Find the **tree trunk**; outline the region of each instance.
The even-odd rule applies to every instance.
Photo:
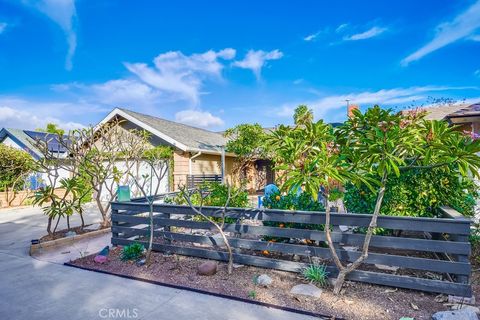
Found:
[[[56,224],[54,228],[53,233],[55,233],[59,223],[61,216],[58,216],[58,218]]]
[[[52,221],[52,217],[49,216],[48,218],[47,231],[48,235],[51,235],[52,234],[51,227]]]
[[[380,211],[384,196],[387,177],[387,173],[384,173],[378,193],[374,211],[368,228],[366,233],[361,256],[351,264],[347,267],[339,270],[339,275],[335,281],[334,290],[334,294],[338,294],[342,287],[346,276],[351,272],[357,268],[368,258],[368,254],[370,242],[373,234],[374,229],[377,225],[377,221]]]
[[[85,228],[85,223],[84,219],[83,214],[82,212],[79,212],[79,215],[81,219],[81,228],[83,231],[84,226]]]
[[[149,225],[150,230],[149,241],[148,246],[145,263],[148,266],[150,263],[152,249],[153,245],[154,231],[153,209],[153,204],[150,199],[149,204],[149,217],[150,227]]]
[[[107,214],[108,212],[108,208],[105,208],[102,203],[100,197],[101,196],[96,196],[95,199],[97,206],[102,216],[102,224],[101,222],[102,227],[108,227],[110,226],[110,222]]]
[[[70,231],[70,217],[67,215],[66,219],[67,223],[67,230]]]

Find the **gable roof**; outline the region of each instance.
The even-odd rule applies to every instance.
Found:
[[[480,103],[476,103],[471,105],[465,106],[447,115],[447,118],[464,117],[475,116],[479,116],[480,114]]]
[[[11,139],[36,159],[42,158],[43,156],[40,150],[35,146],[34,141],[39,140],[48,141],[48,146],[50,151],[54,152],[63,153],[66,151],[58,142],[55,135],[43,132],[10,128],[3,128],[0,131],[0,143],[7,137]]]
[[[193,152],[203,152],[207,153],[220,154],[222,149],[228,140],[220,133],[214,132],[198,128],[156,117],[121,108],[115,108],[105,119],[100,122],[100,125],[106,123],[117,116],[124,118],[171,144],[182,151]]]
[[[428,112],[425,119],[430,120],[448,120],[452,118],[461,117],[480,116],[480,103],[470,104],[463,103],[461,104],[456,104],[436,106],[432,107],[420,108],[420,110]]]

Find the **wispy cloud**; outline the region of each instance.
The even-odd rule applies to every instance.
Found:
[[[347,23],[342,23],[344,24],[340,24],[335,30],[336,33],[340,33],[344,31],[347,27],[348,29],[349,24]]]
[[[0,99],[0,128],[4,127],[8,127],[24,129],[29,129],[44,128],[49,123],[56,123],[62,128],[69,130],[83,127],[83,124],[71,121],[61,119],[53,115],[58,113],[59,107],[66,108],[65,104],[57,103],[53,103],[49,104],[50,112],[43,110],[39,110],[34,106],[42,108],[46,106],[44,102],[41,106],[32,103],[32,101],[27,101],[19,99]],[[28,102],[29,108],[23,108]]]
[[[336,95],[324,96],[317,99],[304,101],[298,101],[294,103],[288,103],[277,108],[276,114],[281,117],[291,117],[296,106],[300,104],[306,104],[313,109],[317,118],[329,118],[334,120],[343,119],[346,115],[346,111],[339,113],[338,110],[345,109],[346,104],[346,100],[359,105],[367,105],[378,104],[384,106],[395,106],[409,104],[427,98],[429,94],[442,91],[468,89],[478,89],[476,88],[455,87],[433,86],[422,86],[420,87],[396,88],[385,90],[357,92]]]
[[[8,24],[4,22],[0,22],[0,34],[2,34],[6,29],[8,25]]]
[[[452,21],[444,22],[437,26],[434,38],[419,49],[408,56],[401,61],[402,65],[406,66],[411,62],[416,61],[433,52],[455,42],[463,39],[467,39],[474,34],[474,32],[480,28],[480,0],[478,0],[465,11],[456,16]]]
[[[261,70],[265,65],[267,61],[272,60],[277,60],[283,57],[283,53],[277,49],[267,52],[260,50],[249,50],[243,60],[233,62],[234,66],[246,69],[250,69],[254,74],[259,81],[261,78]]]
[[[477,69],[474,73],[475,76],[480,77],[480,69]]]
[[[236,52],[234,49],[229,48],[218,51],[211,50],[204,53],[194,54],[188,56],[179,51],[172,51],[158,55],[154,60],[154,67],[151,67],[144,63],[125,63],[126,68],[142,82],[149,86],[169,94],[178,95],[180,99],[185,99],[191,101],[195,106],[199,101],[200,90],[205,79],[210,78],[222,79],[221,73],[224,66],[218,59],[229,60],[234,59]]]
[[[349,41],[355,41],[368,39],[376,37],[382,34],[388,30],[388,28],[384,27],[375,26],[365,31],[349,35],[344,36],[342,40]]]
[[[60,27],[65,34],[68,47],[65,63],[65,67],[67,70],[71,70],[73,66],[72,60],[76,50],[77,42],[76,28],[77,22],[77,17],[76,13],[75,0],[24,0],[23,3],[34,8],[47,16]]]
[[[218,127],[224,125],[224,121],[219,117],[212,115],[211,112],[192,109],[183,110],[175,114],[176,121],[186,124],[203,128],[207,128]]]
[[[308,35],[303,38],[304,41],[309,42],[316,40],[316,38],[323,32],[319,31],[318,32],[311,34]]]

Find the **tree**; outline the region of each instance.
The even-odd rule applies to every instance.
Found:
[[[150,264],[151,254],[153,245],[154,233],[153,205],[159,190],[161,184],[168,171],[169,160],[173,157],[173,148],[166,146],[158,146],[152,148],[148,141],[149,134],[138,134],[143,137],[138,144],[138,151],[132,154],[137,158],[133,159],[137,164],[137,171],[144,163],[150,173],[139,176],[138,172],[128,171],[127,173],[148,204],[149,208],[149,240],[145,262],[147,266]]]
[[[48,123],[46,127],[47,128],[37,128],[36,131],[48,133],[55,134],[63,135],[65,134],[65,130],[58,127],[58,125],[54,123]]]
[[[478,175],[480,160],[476,153],[480,151],[480,143],[460,133],[443,121],[426,121],[422,113],[395,114],[391,111],[375,106],[363,114],[358,110],[354,110],[354,116],[348,120],[337,130],[320,121],[293,128],[282,126],[270,136],[269,141],[277,150],[276,158],[280,169],[284,170],[287,177],[284,188],[303,188],[315,198],[321,193],[326,202],[325,234],[332,258],[339,271],[334,288],[334,293],[338,295],[347,275],[363,263],[368,256],[371,237],[377,225],[377,219],[381,209],[388,178],[392,175],[399,177],[405,170],[418,169],[427,170],[443,166],[456,166],[460,174],[466,177],[470,173]],[[363,184],[377,193],[377,197],[371,220],[366,232],[361,255],[349,265],[344,265],[338,256],[331,237],[329,200],[332,182]]]
[[[313,122],[313,118],[314,118],[312,109],[309,109],[308,106],[304,105],[300,105],[295,109],[294,113],[294,117],[293,115],[295,125],[302,125],[304,124]]]
[[[0,191],[5,191],[7,194],[7,201],[10,206],[17,194],[18,190],[22,188],[25,182],[25,179],[34,171],[34,161],[30,154],[24,151],[0,143]]]

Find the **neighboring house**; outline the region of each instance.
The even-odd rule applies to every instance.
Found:
[[[124,128],[129,130],[134,129],[147,131],[151,134],[150,141],[153,146],[164,145],[174,147],[173,170],[173,185],[169,185],[165,189],[172,191],[177,189],[179,185],[185,185],[189,176],[217,175],[220,179],[222,176],[222,150],[226,144],[226,139],[222,134],[163,119],[156,117],[120,108],[115,108],[98,124],[101,125],[117,119],[123,120],[120,125]],[[225,180],[231,183],[237,181],[232,175],[235,155],[226,152],[224,159]],[[165,182],[168,185],[168,176]]]
[[[476,103],[474,104],[457,104],[424,108],[419,109],[427,112],[426,119],[431,120],[443,120],[448,121],[451,125],[455,125],[459,126],[460,130],[470,133],[473,135],[480,135],[480,103]]]
[[[34,142],[38,140],[48,141],[49,150],[60,158],[66,158],[66,152],[56,140],[53,135],[47,133],[35,131],[7,128],[2,128],[0,131],[0,143],[7,145],[14,148],[22,150],[28,153],[36,160],[42,159],[42,152],[36,147]],[[38,172],[33,174],[27,179],[26,187],[30,189],[35,190],[47,184],[48,184],[48,177],[47,173],[42,173]],[[59,170],[60,179],[69,177],[70,173],[64,169]],[[58,180],[57,185],[58,187]]]

